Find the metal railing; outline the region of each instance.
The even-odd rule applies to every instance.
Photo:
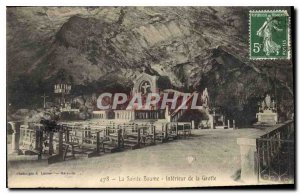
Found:
[[[256,139],[257,156],[257,160],[258,178],[259,182],[277,182],[290,183],[294,181],[295,154],[294,133],[294,121],[289,121],[280,126],[272,128],[265,134]]]

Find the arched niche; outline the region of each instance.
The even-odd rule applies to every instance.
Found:
[[[145,73],[141,73],[134,81],[133,92],[133,94],[137,93],[141,93],[143,95],[152,92],[157,92],[157,82],[158,78],[157,76],[153,76]]]

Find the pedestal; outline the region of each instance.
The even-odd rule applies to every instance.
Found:
[[[248,138],[239,138],[237,139],[237,143],[240,147],[241,163],[241,180],[246,183],[249,184],[257,184],[258,182],[258,177],[257,158],[256,143],[256,139]]]
[[[11,149],[11,153],[17,153],[19,152],[19,148],[20,132],[20,123],[18,122],[7,122],[10,124],[13,131],[12,138]]]
[[[210,114],[209,115],[208,114],[209,118],[210,129],[214,129],[215,128],[214,123],[214,116]]]
[[[278,121],[278,117],[277,113],[273,112],[270,110],[265,110],[265,111],[261,113],[257,113],[256,116],[257,120],[258,118],[258,123],[261,124],[266,124],[275,125]]]

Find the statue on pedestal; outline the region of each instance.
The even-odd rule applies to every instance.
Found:
[[[277,112],[276,109],[276,104],[274,99],[273,98],[273,102],[270,95],[268,94],[267,94],[264,100],[260,103],[259,112],[263,112],[268,111]]]
[[[260,103],[259,104],[259,111],[256,115],[257,119],[258,119],[258,123],[269,124],[275,124],[278,122],[278,118],[276,106],[275,100],[272,101],[271,96],[268,94],[267,94],[264,100]]]
[[[267,109],[271,109],[271,98],[269,94],[267,94],[264,100],[264,102],[266,106]]]

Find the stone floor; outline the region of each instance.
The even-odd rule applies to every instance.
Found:
[[[26,182],[31,181],[30,185],[59,186],[64,187],[65,183],[78,187],[151,187],[159,186],[163,187],[178,186],[201,186],[224,185],[235,185],[244,184],[239,180],[240,170],[240,154],[236,139],[239,137],[244,137],[254,133],[259,133],[259,129],[240,129],[234,130],[222,129],[216,130],[194,130],[192,137],[185,139],[181,139],[166,143],[134,150],[127,150],[122,152],[111,154],[107,154],[93,158],[78,158],[59,163],[48,165],[46,161],[34,161],[30,160],[24,161],[9,159],[8,167],[9,185],[26,187]],[[172,181],[172,176],[178,176],[187,178],[183,181]],[[154,180],[144,180],[144,176],[151,177],[157,177],[160,181]],[[187,181],[188,177],[193,177],[193,180]],[[210,180],[205,179],[210,176]]]

